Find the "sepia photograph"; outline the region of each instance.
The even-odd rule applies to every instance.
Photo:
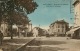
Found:
[[[0,51],[80,51],[80,0],[0,0]]]

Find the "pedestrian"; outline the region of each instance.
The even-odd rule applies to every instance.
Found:
[[[3,34],[0,30],[0,45],[2,45],[3,39]]]
[[[67,37],[67,40],[71,39],[69,38],[71,37]]]

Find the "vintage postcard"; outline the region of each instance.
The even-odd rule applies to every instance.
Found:
[[[80,0],[0,0],[0,51],[80,51]]]

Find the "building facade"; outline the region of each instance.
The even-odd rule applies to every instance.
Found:
[[[8,34],[8,23],[3,21],[2,20],[0,27],[0,29],[3,34],[3,36],[8,36],[7,32]]]
[[[34,27],[32,31],[33,33],[33,37],[37,37],[46,36],[47,33],[48,35],[48,31],[39,27]]]
[[[74,0],[74,4],[73,2],[74,8],[74,16],[75,14],[74,19],[74,24],[75,22],[74,27],[80,26],[80,0]]]
[[[32,23],[30,23],[28,24],[23,25],[25,26],[21,25],[17,25],[18,29],[17,31],[19,32],[19,37],[23,37],[21,36],[27,37],[28,36],[28,32],[29,34],[32,30]]]
[[[34,27],[32,31],[33,33],[33,37],[38,37],[38,33],[39,35],[38,30],[39,28],[38,27]]]
[[[50,25],[50,30],[49,28],[50,35],[57,36],[65,36],[67,31],[69,30],[69,24],[63,20],[57,21],[59,20],[56,21]]]
[[[25,31],[25,36],[27,36],[27,33],[32,31],[32,24],[30,23],[26,24],[24,25],[26,26],[20,25],[15,25],[17,24],[12,25],[12,28],[13,36],[19,36],[19,37],[23,36],[22,31]],[[10,36],[10,30],[9,32],[10,25],[6,22],[2,21],[0,27],[0,29],[4,36]]]
[[[74,23],[73,28],[72,28],[67,32],[68,33],[66,34],[71,36],[71,38],[76,38],[74,39],[79,38],[80,38],[80,0],[74,0],[73,4],[74,8]]]

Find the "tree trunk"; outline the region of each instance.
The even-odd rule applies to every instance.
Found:
[[[12,26],[10,23],[9,32],[10,30],[10,35],[11,39],[13,39],[13,35]]]
[[[11,24],[11,39],[13,39],[13,35],[12,26]]]

